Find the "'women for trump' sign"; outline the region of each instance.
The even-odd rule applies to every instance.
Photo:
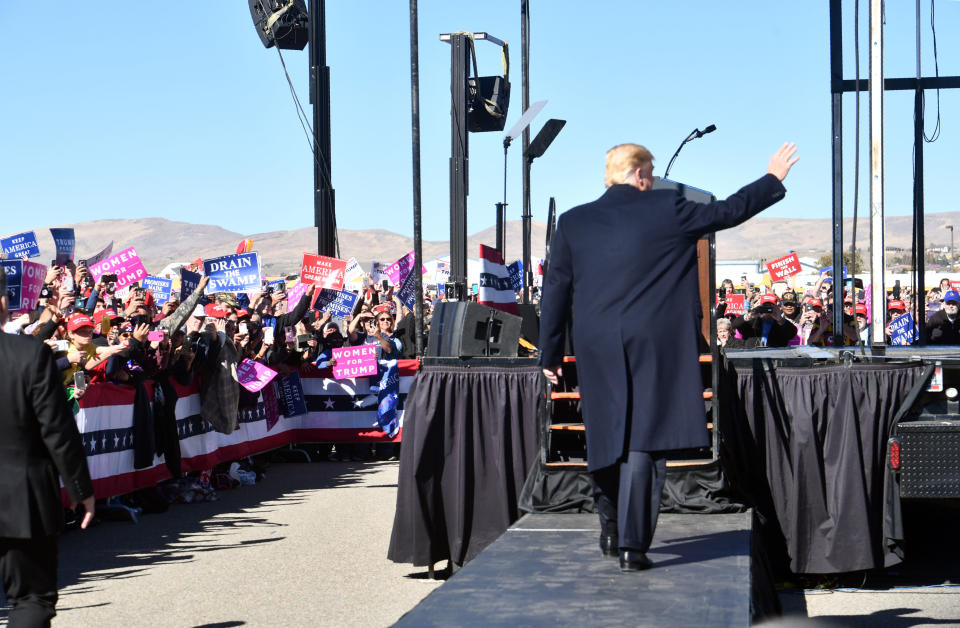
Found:
[[[138,282],[149,276],[134,247],[131,247],[88,267],[95,281],[99,281],[104,274],[117,275],[116,287],[121,288]]]
[[[333,370],[334,379],[341,379],[361,377],[377,374],[377,344],[366,344],[357,346],[332,349],[332,356],[336,361]]]

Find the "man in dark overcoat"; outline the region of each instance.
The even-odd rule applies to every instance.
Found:
[[[10,335],[0,332],[0,581],[12,608],[9,613],[9,627],[49,626],[57,599],[57,535],[65,526],[58,475],[74,505],[82,502],[86,511],[80,527],[86,528],[94,514],[93,489],[82,442],[50,349],[33,336]],[[6,322],[8,311],[6,276],[0,267],[0,325]]]
[[[771,158],[767,174],[723,201],[701,204],[688,201],[676,190],[653,190],[653,157],[645,147],[630,143],[616,146],[606,154],[606,192],[598,200],[571,209],[559,217],[543,289],[540,329],[540,363],[548,380],[555,384],[560,376],[567,323],[573,309],[573,335],[587,444],[588,468],[595,480],[595,496],[601,523],[601,548],[604,554],[619,555],[621,570],[636,571],[652,565],[646,556],[656,525],[668,451],[708,446],[698,355],[699,311],[696,242],[703,235],[740,224],[784,197],[782,181],[798,158],[793,143],[783,145]]]

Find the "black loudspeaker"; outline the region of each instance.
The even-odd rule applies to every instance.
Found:
[[[426,354],[431,357],[471,357],[482,356],[517,357],[522,318],[487,306],[471,302],[441,302],[434,308]]]
[[[510,83],[502,76],[482,76],[484,77],[468,78],[468,100],[467,113],[468,131],[475,132],[502,131],[505,125],[509,102]]]
[[[308,15],[304,0],[249,0],[249,7],[255,28],[264,46],[269,49],[275,45],[280,49],[297,50],[304,50],[309,40]]]

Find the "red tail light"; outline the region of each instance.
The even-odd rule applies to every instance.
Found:
[[[901,465],[900,454],[900,444],[898,440],[892,437],[888,442],[888,459],[890,467],[894,470],[899,470]]]

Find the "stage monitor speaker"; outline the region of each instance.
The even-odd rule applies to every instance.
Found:
[[[435,308],[433,313],[426,355],[432,357],[473,357],[482,356],[505,357],[517,357],[522,318],[487,306],[471,302],[440,302]]]
[[[467,125],[470,132],[502,131],[505,125],[509,102],[510,83],[503,76],[482,76],[484,77],[468,78],[467,115]]]
[[[309,40],[308,15],[304,0],[249,0],[249,7],[256,30],[264,46],[269,49],[275,45],[280,49],[295,50],[304,50]]]

